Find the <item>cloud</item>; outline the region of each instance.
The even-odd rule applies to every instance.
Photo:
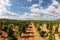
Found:
[[[58,0],[52,0],[52,5],[58,5],[60,4],[56,1]]]
[[[25,12],[24,14],[20,15],[17,13],[11,12],[7,9],[11,6],[13,5],[10,3],[10,0],[0,0],[0,18],[5,18],[12,19],[25,20],[53,20],[54,19],[55,20],[60,18],[60,2],[59,4],[56,0],[52,0],[51,6],[50,4],[46,9],[43,9],[42,5],[41,7],[41,3],[43,3],[43,0],[39,0],[39,3],[37,4],[31,4],[33,5],[29,7],[30,11],[30,13]],[[28,0],[26,1],[31,2],[33,0]]]
[[[36,20],[55,20],[60,18],[60,2],[59,4],[56,0],[52,0],[51,6],[50,4],[46,9],[43,9],[42,5],[41,7],[41,4],[43,1],[40,2],[40,4],[33,4],[30,8],[31,13],[27,14],[29,13],[26,13],[20,17],[22,17],[22,19],[27,19],[31,20],[29,19]],[[40,1],[41,0],[39,0],[39,1]]]
[[[10,2],[10,0],[0,0],[0,18],[9,18],[7,19],[12,18],[10,19],[17,17],[15,16],[19,16],[17,13],[11,12],[7,9],[12,5]]]
[[[32,2],[32,0],[27,0],[28,2]]]

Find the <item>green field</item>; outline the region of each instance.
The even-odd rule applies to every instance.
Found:
[[[50,21],[45,20],[41,21],[43,20],[0,20],[0,34],[1,36],[1,31],[7,32],[8,38],[8,40],[17,40],[17,36],[21,34],[21,32],[25,31],[26,27],[27,28],[29,23],[32,22],[34,23],[35,27],[36,27],[38,32],[42,38],[46,38],[48,35],[49,34],[50,34],[48,39],[45,40],[55,40],[55,35],[53,34],[58,34],[60,38],[60,32],[58,32],[58,28],[60,27],[59,23],[60,25],[60,21],[58,20],[48,20]],[[44,24],[48,25],[46,27],[49,31],[47,34],[46,31],[41,30],[40,26],[42,26]],[[55,27],[56,25],[54,33],[52,33],[53,27],[52,28],[53,24]],[[18,27],[17,31],[14,31],[13,28],[17,26]]]

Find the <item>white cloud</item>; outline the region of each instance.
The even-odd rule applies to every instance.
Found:
[[[12,18],[16,18],[16,16],[20,16],[16,13],[8,11],[8,9],[7,8],[12,5],[10,2],[10,0],[0,0],[0,18],[9,18],[7,19]]]
[[[20,15],[16,13],[8,11],[7,8],[8,7],[12,5],[10,2],[10,0],[0,0],[0,18],[3,18],[14,19],[27,20],[51,20],[60,18],[60,2],[59,4],[56,0],[52,0],[52,4],[50,5],[45,9],[44,10],[42,6],[41,5],[41,3],[44,1],[40,0],[39,0],[39,4],[34,4],[30,7],[29,8],[31,12],[32,13],[26,13],[22,15]],[[30,2],[33,0],[26,0]],[[57,8],[56,9],[56,7],[57,7]]]
[[[40,4],[34,4],[30,7],[30,10],[32,13],[29,13],[30,14],[27,13],[22,16],[21,16],[23,20],[25,18],[25,19],[29,19],[30,20],[30,19],[36,19],[36,20],[53,20],[53,19],[59,19],[60,18],[60,3],[57,2],[56,0],[52,0],[52,4],[47,7],[46,9],[43,9],[43,7],[41,5],[42,2],[40,2]],[[39,0],[40,1],[40,0]],[[56,8],[57,7],[57,8]],[[28,15],[27,15],[28,14]]]
[[[27,0],[28,2],[32,2],[32,0]]]
[[[58,5],[60,4],[56,1],[58,0],[52,0],[52,5]]]

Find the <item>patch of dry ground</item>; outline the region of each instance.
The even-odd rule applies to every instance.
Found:
[[[39,34],[33,23],[31,22],[32,25],[31,26],[32,26],[32,29],[31,29],[34,32],[34,34],[32,34],[32,35],[36,35],[33,37],[22,38],[20,37],[18,38],[18,40],[42,40],[42,39]],[[31,34],[30,35],[31,35]]]

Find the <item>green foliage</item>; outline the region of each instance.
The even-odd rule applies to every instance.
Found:
[[[20,26],[19,31],[21,32],[25,32],[26,27],[28,27],[28,22],[23,22]]]
[[[40,31],[40,36],[43,37],[44,37],[46,32],[44,31]]]
[[[60,38],[60,33],[58,34],[59,36]]]
[[[53,36],[51,34],[48,39],[49,40],[54,40]]]
[[[58,27],[56,27],[55,32],[56,33],[58,33]]]
[[[51,26],[53,26],[51,22],[49,25],[49,30],[51,31],[53,27]]]
[[[49,29],[49,23],[47,23],[47,29]]]
[[[37,27],[37,30],[40,31],[41,31],[40,27]]]
[[[12,25],[9,25],[8,32],[8,39],[11,40],[17,40],[17,38],[16,38],[12,29]]]
[[[47,25],[47,29],[50,31],[48,32],[52,35],[50,35],[48,40],[54,40],[52,36],[53,35],[52,32],[52,25],[57,25],[55,32],[59,31],[58,30],[59,25],[60,21],[59,20],[55,21],[57,20],[49,21],[44,20],[46,21],[42,20],[0,20],[0,30],[2,30],[6,32],[8,32],[8,39],[11,40],[17,40],[17,36],[15,35],[22,34],[20,33],[25,32],[26,27],[28,27],[28,24],[32,21],[36,27],[38,32],[39,32],[40,36],[43,37],[45,36],[46,32],[45,31],[41,31],[40,26],[42,26],[43,23],[46,23]],[[18,28],[18,32],[15,32],[17,34],[14,34],[14,32],[12,29],[13,26],[18,26],[19,30]],[[1,27],[4,26],[4,28]]]
[[[8,26],[6,25],[3,30],[3,31],[7,32],[8,28]]]

